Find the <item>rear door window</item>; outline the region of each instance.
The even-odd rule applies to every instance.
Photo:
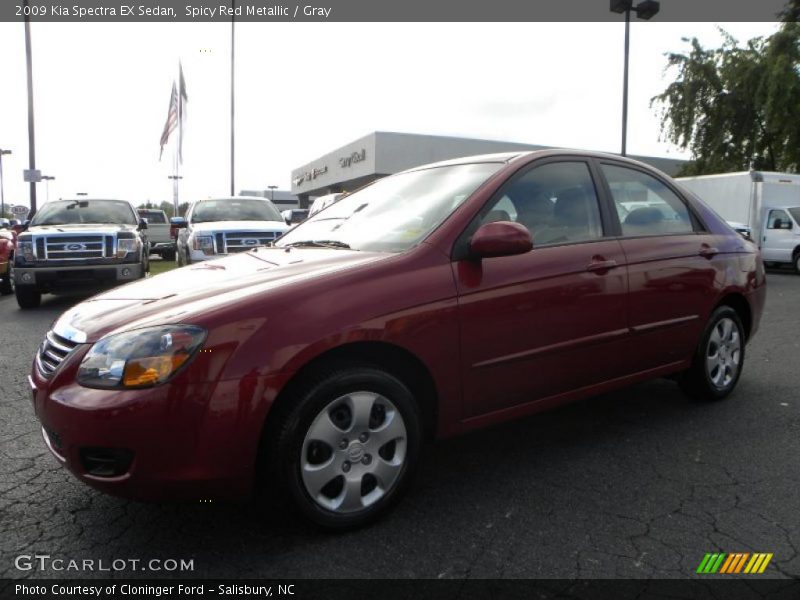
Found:
[[[695,226],[688,208],[682,199],[657,178],[641,171],[609,164],[602,164],[601,167],[609,186],[622,227],[622,235],[631,237],[687,233],[695,232]]]

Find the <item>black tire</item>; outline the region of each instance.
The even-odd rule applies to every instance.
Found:
[[[18,305],[22,309],[30,309],[39,307],[41,303],[41,293],[35,287],[27,286],[21,286],[17,285],[15,288],[15,294]]]
[[[297,394],[297,400],[280,419],[271,442],[269,474],[279,479],[280,487],[287,495],[293,506],[307,518],[321,527],[332,530],[342,530],[360,527],[380,517],[400,498],[407,488],[418,462],[422,441],[421,421],[418,407],[408,387],[397,378],[377,367],[342,364],[318,374]],[[349,507],[331,508],[314,499],[304,483],[302,465],[310,462],[313,445],[321,443],[305,439],[311,427],[321,415],[331,415],[349,399],[359,394],[376,396],[376,400],[369,402],[369,437],[362,446],[354,420],[350,421],[351,431],[335,429],[335,436],[351,437],[349,446],[322,446],[329,454],[329,471],[336,474],[329,482],[335,490],[338,481],[341,486],[338,497],[342,506],[348,496],[344,488],[347,480],[357,482],[356,502]],[[373,469],[377,473],[389,461],[399,462],[391,484],[384,489],[368,470]],[[404,436],[383,446],[379,431],[387,429],[390,421],[396,425],[398,413],[402,418],[398,424],[405,427]],[[384,461],[382,452],[391,445],[392,456]],[[387,401],[391,407],[388,412],[381,412],[379,404]],[[348,470],[340,474],[339,464],[348,462]],[[377,424],[373,430],[373,419],[387,419]],[[370,494],[377,495],[377,499],[369,500]],[[364,507],[364,500],[372,502]],[[322,498],[322,490],[317,497]]]
[[[165,251],[161,254],[162,260],[169,261],[175,261],[176,259],[176,252],[173,250],[168,250],[166,251]]]
[[[793,257],[793,264],[795,271],[799,276],[800,274],[800,252],[797,252]]]
[[[9,295],[14,293],[14,290],[11,284],[10,272],[7,272],[5,276],[0,281],[0,295]]]
[[[737,312],[731,307],[724,305],[715,309],[708,322],[693,357],[692,366],[678,379],[681,388],[690,398],[701,401],[711,401],[720,400],[728,396],[735,388],[745,364],[745,340],[744,328]],[[731,327],[731,339],[720,346],[715,340],[720,339],[720,332],[728,323]],[[738,344],[732,342],[734,330]],[[737,352],[729,350],[736,345],[738,345]],[[716,369],[708,365],[717,363]],[[736,356],[738,350],[738,363]]]

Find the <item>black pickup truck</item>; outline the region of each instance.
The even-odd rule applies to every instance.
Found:
[[[41,301],[41,294],[85,289],[108,287],[144,277],[149,269],[149,245],[146,221],[140,219],[133,205],[128,201],[103,199],[78,199],[49,202],[42,207],[18,237],[10,277],[19,306],[24,309],[37,307]]]

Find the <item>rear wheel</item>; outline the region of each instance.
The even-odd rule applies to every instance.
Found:
[[[793,259],[793,263],[795,271],[799,276],[800,274],[800,252],[798,252],[794,255]]]
[[[720,306],[712,313],[694,356],[692,366],[683,375],[680,381],[683,391],[693,398],[701,400],[718,400],[726,397],[733,391],[741,374],[745,357],[745,345],[744,328],[736,311],[728,306]]]
[[[418,459],[421,443],[421,428],[419,412],[409,389],[391,374],[374,367],[354,366],[334,370],[323,375],[307,387],[292,410],[283,420],[275,442],[273,470],[281,479],[293,503],[307,518],[326,528],[339,530],[361,526],[377,518],[399,499],[406,488]]]

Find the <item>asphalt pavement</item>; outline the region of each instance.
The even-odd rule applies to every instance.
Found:
[[[31,405],[26,382],[34,352],[53,320],[77,299],[47,296],[40,309],[21,312],[12,296],[0,300],[0,577],[26,578],[107,576],[234,578],[495,578],[691,578],[707,552],[762,552],[775,554],[763,577],[800,577],[800,277],[788,271],[769,271],[768,300],[760,332],[748,347],[745,369],[736,392],[726,401],[710,404],[690,403],[670,380],[655,381],[431,446],[409,495],[385,519],[366,529],[339,535],[323,533],[273,507],[255,504],[146,504],[106,496],[79,483],[46,451]],[[95,560],[94,567],[120,559],[192,561],[193,571],[98,572],[68,570],[69,560]],[[18,556],[48,555],[65,570],[20,563]]]

